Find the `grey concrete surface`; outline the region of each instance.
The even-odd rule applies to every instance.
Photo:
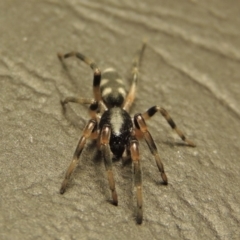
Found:
[[[222,0],[202,1],[178,0],[118,1],[108,0],[100,1],[64,0],[22,1],[2,0],[0,4],[0,131],[1,138],[0,151],[0,240],[29,239],[227,239],[240,239],[240,174],[240,140],[240,79],[240,31],[239,2]],[[161,185],[161,179],[153,158],[144,141],[140,145],[143,176],[144,204],[144,221],[140,227],[135,221],[135,208],[136,202],[133,185],[131,165],[122,166],[121,162],[114,163],[114,171],[119,199],[119,207],[109,204],[110,196],[103,163],[97,154],[94,145],[89,143],[83,153],[80,163],[64,196],[59,194],[60,185],[84,126],[89,117],[87,107],[69,104],[64,115],[59,100],[67,96],[92,97],[92,74],[90,68],[74,59],[70,59],[66,62],[67,72],[57,59],[57,52],[80,51],[93,58],[102,69],[111,66],[116,68],[127,80],[134,54],[141,44],[143,38],[148,38],[148,43],[141,67],[141,78],[139,82],[137,99],[132,109],[132,114],[143,111],[156,104],[165,107],[185,134],[197,144],[196,148],[185,147],[160,115],[154,117],[148,124],[162,157],[169,180],[169,186]]]

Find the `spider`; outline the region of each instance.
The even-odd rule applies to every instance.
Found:
[[[194,143],[186,138],[182,131],[178,129],[173,120],[165,109],[159,106],[153,106],[143,113],[136,113],[132,119],[129,112],[135,98],[137,84],[139,77],[139,67],[147,42],[143,42],[142,46],[133,60],[131,78],[131,85],[128,93],[125,88],[124,83],[120,75],[112,68],[107,68],[102,74],[96,63],[84,55],[78,52],[71,52],[63,55],[58,53],[58,56],[61,61],[65,58],[74,56],[89,65],[93,72],[93,99],[83,98],[68,97],[61,101],[63,106],[70,102],[89,105],[90,118],[83,131],[73,156],[73,158],[67,170],[59,192],[63,194],[66,190],[67,185],[71,175],[77,166],[78,162],[87,140],[92,139],[97,140],[97,148],[101,151],[107,174],[108,181],[112,196],[112,204],[118,206],[118,199],[112,167],[112,155],[119,160],[125,154],[133,161],[134,175],[134,181],[137,203],[136,223],[142,224],[143,214],[142,185],[142,175],[140,162],[139,145],[139,140],[144,138],[151,152],[155,159],[156,163],[164,184],[169,183],[160,157],[156,146],[145,122],[159,112],[166,120],[172,128],[188,146],[195,147]]]

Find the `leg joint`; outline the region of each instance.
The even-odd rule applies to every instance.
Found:
[[[136,114],[134,117],[134,123],[137,129],[139,129],[143,132],[146,132],[147,130],[147,126],[143,117],[142,114]]]

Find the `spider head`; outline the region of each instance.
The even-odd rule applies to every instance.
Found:
[[[125,149],[125,146],[126,142],[121,135],[119,136],[113,135],[110,140],[110,147],[112,152],[117,159],[121,157],[122,157],[123,153]]]

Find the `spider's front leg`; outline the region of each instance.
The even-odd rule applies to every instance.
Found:
[[[139,150],[138,146],[139,144],[137,139],[131,139],[130,144],[130,150],[131,158],[133,162],[134,168],[134,182],[136,190],[137,202],[137,217],[136,219],[138,224],[140,224],[142,223],[143,215],[143,211],[142,188],[142,176],[140,163]]]
[[[143,114],[136,114],[134,117],[134,123],[137,129],[141,131],[145,140],[146,141],[151,152],[155,158],[156,163],[160,172],[164,183],[167,184],[168,182],[167,177],[165,173],[163,164],[161,160],[155,143],[149,131],[142,115]]]
[[[67,184],[73,171],[74,171],[77,166],[79,159],[79,158],[86,143],[86,140],[96,133],[93,132],[98,121],[91,119],[86,126],[81,137],[74,153],[73,158],[68,168],[61,186],[60,193],[63,194],[66,190]]]
[[[100,140],[100,149],[102,153],[104,160],[104,162],[108,177],[109,186],[112,193],[112,196],[113,204],[117,206],[118,204],[118,200],[117,193],[116,191],[114,178],[112,168],[112,159],[109,142],[110,141],[111,131],[109,125],[105,124],[102,129],[101,131]]]

